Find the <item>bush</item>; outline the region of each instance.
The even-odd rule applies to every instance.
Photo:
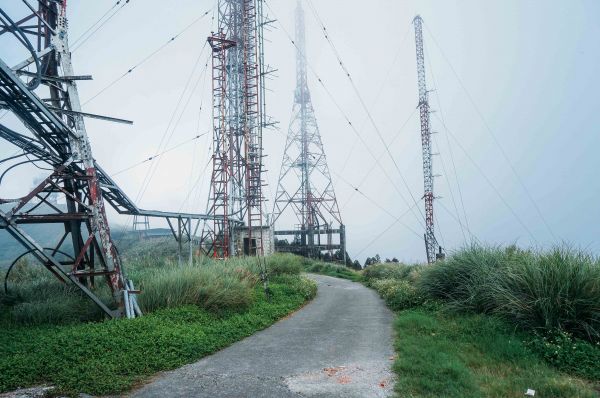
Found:
[[[594,341],[600,340],[600,264],[597,259],[584,253],[565,248],[556,248],[547,253],[524,251],[511,247],[504,249],[494,247],[472,246],[455,253],[446,260],[426,268],[418,282],[418,287],[425,295],[445,301],[450,308],[481,313],[491,313],[504,317],[523,329],[549,333],[557,331],[566,331],[578,337]]]
[[[378,292],[392,310],[398,311],[415,307],[423,304],[425,300],[422,295],[420,295],[414,285],[405,280],[401,280],[388,278],[389,279],[379,279],[371,281],[371,286]]]
[[[197,258],[193,266],[187,265],[179,266],[175,260],[156,254],[164,249],[158,246],[155,257],[140,254],[126,259],[126,268],[128,275],[143,292],[137,298],[143,312],[148,313],[159,309],[193,305],[212,311],[225,311],[245,309],[254,302],[254,288],[259,280],[260,268],[257,259],[252,257],[236,258],[225,261],[216,261],[205,258]],[[69,285],[62,284],[40,265],[30,265],[25,261],[16,266],[10,276],[8,296],[0,288],[0,322],[34,325],[41,324],[63,324],[82,321],[96,321],[104,319],[104,313],[77,289]],[[274,277],[285,275],[298,275],[302,269],[302,261],[291,255],[277,255],[267,259],[270,274]],[[105,303],[114,308],[114,304],[110,291],[102,280],[97,280],[95,291]]]
[[[343,265],[332,263],[309,260],[308,258],[305,262],[305,271],[308,272],[317,273],[339,278],[346,279],[353,281],[358,281],[362,279],[362,277],[360,273]]]
[[[575,336],[594,341],[600,341],[600,265],[598,260],[586,254],[563,248],[555,248],[551,252],[524,257],[521,262],[510,264],[491,286],[497,306],[496,312],[524,328],[551,332],[555,330],[567,331]]]
[[[295,274],[299,274],[304,270],[303,258],[292,254],[275,254],[267,257],[267,267],[269,275]]]
[[[399,263],[381,263],[367,266],[363,272],[363,278],[368,286],[372,281],[382,279],[390,279],[415,281],[419,273],[423,267],[420,265],[411,265],[411,266]]]
[[[583,340],[575,338],[571,335],[565,332],[556,332],[545,336],[537,335],[526,343],[528,347],[558,369],[591,380],[600,381],[600,342],[593,344]]]

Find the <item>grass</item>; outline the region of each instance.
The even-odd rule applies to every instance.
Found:
[[[493,247],[472,246],[459,251],[445,261],[424,269],[418,283],[419,288],[424,294],[443,301],[458,311],[495,314],[509,321],[522,329],[540,333],[553,333],[562,331],[594,343],[600,341],[600,261],[588,254],[561,247],[545,252],[524,251],[511,247],[504,249]]]
[[[596,397],[600,388],[600,342],[598,338],[600,316],[599,261],[590,255],[560,247],[546,252],[525,251],[514,248],[471,246],[458,251],[444,261],[428,266],[411,266],[400,264],[376,264],[363,271],[364,283],[378,291],[389,307],[398,312],[396,346],[398,358],[393,368],[398,376],[397,391],[400,396],[425,397],[499,397],[522,396],[527,388],[537,390],[536,396],[565,397]]]
[[[360,273],[349,268],[345,266],[336,264],[312,260],[308,259],[304,259],[304,270],[307,272],[316,273],[325,275],[349,280],[357,282],[362,280],[362,277]]]
[[[558,372],[547,365],[521,342],[521,335],[516,335],[500,320],[485,315],[448,315],[438,311],[408,310],[400,313],[394,325],[398,336],[395,346],[398,356],[393,367],[398,376],[395,388],[398,396],[423,397],[522,397],[528,388],[536,390],[536,397],[598,397],[588,383]]]
[[[146,316],[130,320],[103,321],[103,314],[76,290],[58,283],[49,273],[40,267],[22,262],[11,275],[8,294],[0,294],[0,392],[42,384],[51,384],[57,387],[56,393],[75,395],[82,393],[101,395],[121,393],[158,371],[169,370],[199,359],[268,326],[301,306],[316,294],[316,284],[299,275],[303,267],[302,261],[288,256],[274,256],[266,260],[270,279],[268,301],[261,284],[259,264],[255,258],[239,258],[223,261],[197,258],[193,265],[179,265],[161,248],[146,254],[140,249],[125,254],[128,274],[142,291],[137,300]],[[100,283],[95,291],[110,305],[111,299],[109,290]]]
[[[299,276],[288,275],[273,278],[270,285],[272,300],[268,302],[259,286],[253,289],[254,302],[243,311],[223,310],[218,313],[193,305],[164,309],[136,319],[56,326],[46,325],[31,327],[13,325],[1,327],[0,354],[0,392],[12,390],[21,387],[45,384],[55,385],[60,393],[75,395],[82,392],[90,394],[116,394],[125,391],[154,373],[175,368],[199,359],[272,324],[277,320],[295,310],[316,294],[316,285]]]

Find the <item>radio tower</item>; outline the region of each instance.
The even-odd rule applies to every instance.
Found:
[[[442,248],[439,246],[439,254],[436,255],[438,244],[434,232],[434,210],[433,206],[434,198],[434,178],[432,172],[431,129],[430,131],[430,110],[427,91],[422,28],[422,19],[418,14],[414,19],[416,46],[417,66],[419,97],[419,103],[421,132],[424,184],[424,196],[426,220],[426,229],[424,237],[428,263],[434,263],[438,257],[443,257]]]
[[[0,58],[0,106],[9,110],[22,124],[22,130],[29,130],[30,135],[23,135],[0,123],[0,138],[20,149],[22,153],[0,161],[6,165],[7,161],[18,162],[5,171],[24,164],[36,164],[50,170],[49,175],[30,192],[19,199],[0,199],[0,204],[10,204],[11,208],[8,212],[0,211],[0,228],[8,231],[26,250],[25,255],[31,254],[62,282],[74,285],[98,305],[109,317],[132,316],[140,313],[135,301],[131,283],[125,279],[121,261],[111,236],[104,205],[105,199],[124,211],[138,211],[114,183],[94,161],[83,117],[104,117],[82,113],[76,82],[92,78],[74,74],[68,40],[68,25],[66,15],[66,0],[38,0],[35,7],[25,1],[27,15],[13,19],[0,7],[0,35],[13,34],[29,53],[24,61],[11,68]],[[22,229],[22,225],[51,223],[64,225],[64,232],[56,245],[45,249]],[[99,299],[93,288],[98,279],[104,279],[111,289],[118,308],[115,312]],[[47,199],[54,195],[60,195],[66,203],[66,209],[58,207]]]
[[[263,255],[263,223],[262,164],[263,156],[262,137],[264,101],[264,75],[262,57],[262,0],[218,0],[218,30],[207,39],[212,48],[213,106],[213,168],[209,198],[209,214],[214,217],[212,228],[208,229],[205,240],[210,243],[209,253],[216,258],[226,258],[237,254]]]
[[[299,0],[296,11],[296,33],[295,44],[297,49],[296,58],[297,81],[294,99],[293,114],[290,124],[274,204],[272,224],[281,223],[280,217],[286,213],[293,213],[299,224],[293,229],[274,231],[275,236],[294,236],[292,244],[276,244],[276,250],[294,252],[305,256],[318,257],[325,251],[332,253],[334,249],[340,249],[345,262],[345,232],[328,167],[324,150],[308,87],[305,42],[305,29],[304,12]],[[332,237],[339,234],[339,240],[334,244]],[[338,223],[339,228],[333,229],[332,222]],[[321,240],[322,235],[326,235],[326,241]]]

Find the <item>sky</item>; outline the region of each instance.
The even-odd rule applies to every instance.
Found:
[[[544,0],[369,0],[305,0],[309,88],[348,237],[348,253],[362,262],[368,256],[394,257],[409,262],[424,261],[421,144],[417,105],[418,100],[413,19],[418,13],[423,17],[427,80],[431,101],[434,153],[436,236],[449,253],[474,239],[491,244],[548,247],[562,242],[597,253],[600,249],[597,222],[600,218],[600,207],[597,203],[600,136],[597,118],[600,60],[600,3],[593,0],[552,1]],[[206,38],[217,25],[212,17],[217,3],[213,0],[131,0],[87,40],[75,41],[114,4],[116,0],[68,1],[69,31],[75,74],[93,74],[93,80],[78,82],[84,111],[133,120],[132,126],[87,119],[86,124],[95,158],[142,209],[205,212],[210,175],[209,152],[211,113],[209,54]],[[266,194],[271,200],[275,192],[292,107],[295,84],[295,50],[289,39],[294,33],[294,0],[268,0],[267,14],[276,21],[267,33],[266,60],[277,71],[268,84],[267,110],[279,127],[264,132],[267,178]],[[22,195],[44,172],[25,169],[8,175],[0,188],[0,198]],[[0,56],[13,65],[24,55],[12,39],[0,41]],[[324,34],[316,15],[323,23],[353,82],[349,81]],[[151,162],[128,169],[165,148],[178,147]],[[128,74],[127,72],[187,27],[186,31]],[[17,2],[0,0],[8,12],[23,13]],[[113,225],[128,225],[132,220],[109,212]],[[5,143],[0,144],[0,156],[15,152]],[[12,123],[10,115],[0,122]]]

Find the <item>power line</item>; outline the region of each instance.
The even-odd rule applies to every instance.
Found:
[[[483,171],[481,167],[477,164],[466,149],[465,149],[457,138],[444,123],[436,114],[434,114],[436,117],[444,127],[449,135],[453,138],[459,147],[484,178],[488,184],[494,190],[497,195],[519,223],[527,232],[533,240],[537,243],[539,243],[535,237],[526,225],[521,219],[515,211],[508,203],[502,195],[498,189]]]
[[[460,212],[459,212],[455,197],[443,157],[439,145],[434,137],[431,138],[435,146],[436,145],[442,166],[445,179],[447,183],[454,209],[459,220],[460,220]],[[452,161],[455,180],[457,185],[462,205],[462,209],[464,214],[465,223],[468,228],[468,221],[462,197],[462,192],[458,178],[458,176],[455,165],[453,153],[447,133],[445,136]],[[431,79],[433,86],[433,92],[435,93],[441,118],[441,119],[445,121],[444,114],[442,108],[441,103],[437,89],[437,84],[431,62],[431,58],[428,53],[426,57],[428,62]],[[459,224],[464,241],[467,241],[462,222],[459,223]],[[428,49],[423,45],[425,53]]]
[[[393,138],[389,145],[392,146],[395,142],[400,136],[404,129],[408,124],[413,117],[416,112],[417,108],[415,108],[409,116],[401,126],[396,134]],[[365,176],[361,180],[357,186],[359,189],[370,176],[374,170],[376,166],[374,163]],[[342,207],[345,208],[348,204],[356,191],[353,191]]]
[[[82,105],[86,105],[100,95],[124,78],[156,55],[173,42],[185,32],[191,28],[195,24],[209,14],[211,10],[208,10],[200,16],[194,20],[183,29],[173,36],[167,41],[155,50],[138,62],[131,67],[125,72],[121,75],[112,81],[107,85],[91,97],[85,101]]]
[[[79,38],[74,41],[71,51],[74,52],[79,48],[105,25],[109,21],[118,13],[128,4],[130,3],[130,0],[126,0],[120,7],[101,23],[90,33],[87,37],[83,38],[84,35],[80,36]],[[109,12],[121,2],[117,0],[117,2],[105,15]],[[98,21],[93,25],[95,25],[100,21]],[[91,29],[91,28],[87,30],[89,31]]]
[[[406,42],[410,32],[410,26],[409,26],[403,39],[401,42],[392,62],[391,63],[389,68],[375,98],[374,103],[378,102],[384,90],[391,75],[394,70],[394,67],[401,53],[403,46]],[[340,172],[343,173],[353,153],[356,146],[357,141],[356,139],[353,143],[352,147],[347,156],[344,162]],[[368,120],[366,116],[360,128],[361,133],[363,130]]]
[[[70,45],[74,46],[90,31],[98,24],[115,8],[120,4],[122,0],[119,0],[110,8],[97,20],[83,32],[80,36],[73,40],[72,44]]]
[[[343,62],[340,55],[331,38],[324,24],[310,0],[307,0],[309,4],[314,16],[321,25],[323,30],[324,36],[332,49],[337,59],[339,64],[349,81],[352,87],[354,92],[373,127],[378,137],[385,149],[387,154],[394,165],[406,189],[409,193],[412,199],[413,203],[418,203],[410,188],[404,175],[400,169],[386,142],[362,96],[359,91],[349,71]],[[425,217],[419,207],[419,213],[424,221]]]
[[[375,161],[382,171],[382,172],[389,182],[395,189],[408,208],[414,209],[414,206],[411,206],[398,187],[395,182],[388,173],[386,169],[375,155],[367,143],[356,128],[350,119],[341,107],[333,95],[329,90],[314,68],[312,67],[311,63],[307,61],[308,68],[315,77],[324,90],[327,95],[342,116],[349,125],[351,130],[359,139],[369,154]],[[285,27],[277,17],[268,3],[265,3],[273,15],[279,23],[282,30],[286,35],[294,47],[299,50],[298,47]],[[418,221],[422,224],[421,219],[415,215]]]
[[[144,160],[132,165],[113,174],[111,177],[115,177],[130,170],[146,163],[152,161],[161,156],[165,154],[173,151],[189,143],[197,140],[201,137],[206,135],[209,133],[203,133],[183,142],[180,143],[164,151],[151,156]]]
[[[406,211],[397,218],[384,230],[374,238],[354,256],[357,257],[361,255],[361,254],[369,248],[397,224],[400,223],[404,226],[406,227],[406,225],[399,220],[410,212],[410,209],[407,209]],[[414,233],[420,238],[418,239],[422,239],[422,236],[412,230],[410,230]],[[417,204],[415,206],[419,204],[417,202]]]
[[[545,226],[555,240],[556,236],[550,227],[538,206],[523,181],[513,164],[510,160],[503,147],[492,130],[481,112],[461,79],[450,61],[427,26],[425,25],[427,31],[444,59],[448,64],[454,75],[465,93],[471,104],[482,121],[486,131],[490,134],[505,160],[509,165],[512,171],[522,188],[525,192]]]
[[[414,234],[421,239],[422,237],[419,233],[406,224],[400,221],[400,218],[412,210],[412,208],[407,209],[400,217],[396,217],[393,213],[388,210],[375,201],[375,200],[368,196],[357,187],[353,185],[343,177],[339,174],[334,171],[334,175],[335,174],[344,182],[348,185],[354,190],[378,208],[383,211],[398,222]],[[412,206],[418,206],[418,201],[417,203]]]

